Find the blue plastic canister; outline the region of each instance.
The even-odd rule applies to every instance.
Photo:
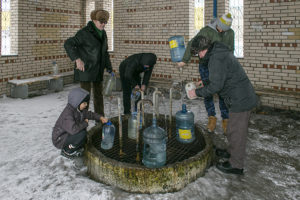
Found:
[[[194,116],[193,112],[187,110],[186,108],[186,104],[182,104],[182,110],[177,112],[176,115],[176,137],[179,142],[184,143],[190,143],[194,141],[195,140],[194,127]]]
[[[167,137],[166,133],[163,128],[158,127],[156,123],[156,119],[154,117],[152,126],[149,127],[144,130],[143,135],[144,148],[143,151],[143,157],[142,161],[145,166],[151,168],[155,168],[164,166],[166,162],[166,147]]]
[[[102,131],[102,135],[101,148],[107,150],[112,148],[114,142],[115,132],[115,126],[110,122],[112,121],[108,121],[107,123],[103,125]]]
[[[170,37],[168,41],[170,41],[169,42],[171,57],[172,62],[181,62],[184,54],[185,52],[184,37],[182,36],[172,36],[174,37]]]

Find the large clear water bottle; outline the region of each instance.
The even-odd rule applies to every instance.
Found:
[[[176,137],[179,142],[184,143],[190,143],[194,141],[195,140],[194,127],[194,116],[193,112],[187,110],[186,108],[186,104],[182,104],[182,110],[177,112],[176,115]]]
[[[170,41],[169,42],[171,57],[172,62],[181,62],[184,54],[185,52],[184,37],[182,36],[172,36],[174,37],[170,37],[168,41]]]
[[[105,86],[103,94],[105,96],[111,96],[112,94],[112,92],[116,85],[116,78],[114,73],[111,73],[111,75]]]
[[[157,126],[156,120],[154,117],[152,126],[149,127],[144,130],[143,135],[144,148],[143,151],[143,157],[142,161],[145,166],[151,168],[155,168],[160,167],[165,165],[166,161],[166,148],[167,136],[165,130]]]
[[[114,142],[115,132],[115,126],[111,123],[113,122],[109,121],[107,123],[103,125],[102,131],[102,135],[101,148],[107,150],[112,148]]]
[[[58,73],[58,66],[56,62],[57,61],[53,61],[52,63],[53,75],[57,75]]]
[[[128,120],[128,137],[131,139],[136,139],[137,127],[137,112],[132,112],[130,118]]]

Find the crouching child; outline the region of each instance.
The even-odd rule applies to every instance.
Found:
[[[106,123],[108,120],[99,114],[86,110],[90,97],[89,92],[81,88],[75,88],[70,91],[68,98],[68,103],[60,115],[54,126],[52,134],[52,141],[55,147],[61,150],[61,155],[71,159],[82,155],[84,150],[84,146],[87,140],[87,129],[89,120],[95,120],[98,122]]]

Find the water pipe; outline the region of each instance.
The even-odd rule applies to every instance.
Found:
[[[217,18],[217,0],[214,0],[213,5],[213,17],[216,18]]]
[[[140,161],[139,152],[139,134],[140,118],[140,105],[141,103],[145,104],[146,103],[150,105],[151,106],[153,106],[153,104],[151,100],[147,99],[144,99],[140,100],[137,104],[137,110],[138,108],[137,115],[137,123],[136,132],[137,130],[136,137],[136,148],[137,154],[136,161],[138,162]]]
[[[171,138],[172,121],[172,105],[173,91],[173,87],[171,87],[169,91],[169,104],[170,108],[169,121],[169,138]]]
[[[158,101],[158,95],[159,93],[162,97],[162,93],[160,91],[156,90],[153,92],[153,117],[156,118],[156,116],[159,116]]]
[[[123,156],[124,154],[124,152],[122,152],[122,145],[123,147],[122,140],[122,124],[121,109],[121,101],[120,97],[117,98],[118,102],[118,113],[119,117],[118,115],[119,119],[119,140],[120,152],[120,156]]]

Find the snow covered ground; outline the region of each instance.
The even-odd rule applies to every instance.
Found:
[[[69,200],[75,200],[79,199],[86,200],[103,200],[108,199],[121,200],[125,199],[140,200],[151,199],[155,200],[198,199],[277,199],[300,199],[299,171],[300,167],[300,121],[298,117],[293,119],[287,114],[276,113],[272,115],[258,114],[253,114],[250,121],[247,151],[248,156],[246,160],[245,175],[241,176],[223,174],[214,167],[209,168],[206,174],[188,185],[179,192],[163,194],[131,194],[112,187],[94,181],[88,178],[86,168],[79,170],[73,167],[72,161],[66,159],[60,156],[60,151],[53,146],[51,140],[51,131],[57,118],[66,104],[68,92],[71,88],[78,87],[78,85],[66,86],[63,92],[53,93],[22,100],[23,99],[0,98],[0,200],[13,200],[18,199],[22,200],[33,199],[44,200],[48,199]],[[186,101],[188,108],[195,113],[195,121],[204,125],[207,123],[206,112],[202,101]],[[225,140],[220,127],[220,119],[218,114],[218,127],[214,136],[216,145],[224,145]],[[174,101],[173,114],[180,109],[181,101]],[[116,107],[112,106],[112,117],[117,115]],[[116,98],[111,102],[116,106]],[[110,101],[106,98],[105,103],[108,105]],[[107,113],[109,107],[105,106]]]

